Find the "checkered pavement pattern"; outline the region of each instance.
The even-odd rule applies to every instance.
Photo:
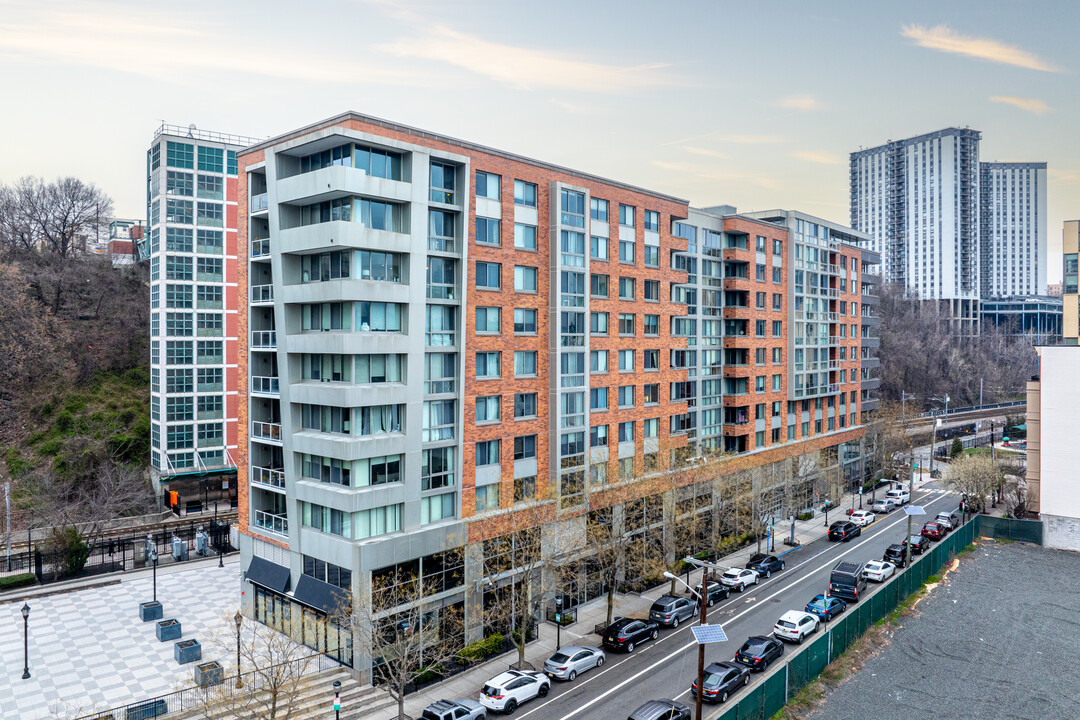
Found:
[[[54,710],[64,709],[54,717],[76,716],[154,697],[193,685],[193,664],[178,665],[173,658],[173,642],[158,642],[154,621],[142,622],[139,617],[139,604],[153,599],[151,572],[140,572],[120,576],[121,583],[29,599],[29,657],[30,679],[21,679],[23,668],[23,601],[0,604],[0,717],[4,720],[36,720],[49,718]],[[203,661],[218,659],[227,669],[236,663],[213,639],[235,637],[231,618],[240,604],[240,564],[236,557],[223,568],[208,563],[157,573],[157,598],[163,604],[164,619],[175,618],[182,623],[183,639],[197,638],[203,647]]]

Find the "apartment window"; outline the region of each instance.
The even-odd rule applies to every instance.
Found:
[[[564,189],[560,191],[560,220],[561,224],[573,227],[584,228],[584,194],[569,190]]]
[[[361,302],[357,304],[358,325],[360,332],[401,332],[402,326],[402,318],[405,312],[402,304],[377,302]]]
[[[529,476],[531,477],[515,478],[514,483],[514,503],[536,500],[536,476]]]
[[[764,337],[766,333],[766,321],[762,319],[755,320],[755,335],[758,337]]]
[[[634,278],[619,277],[619,299],[624,300],[634,300],[636,296],[636,283]]]
[[[782,388],[782,374],[774,374],[772,377],[772,387],[773,391],[780,391]]]
[[[191,228],[184,228],[166,227],[166,252],[181,252],[190,253],[193,249],[192,243],[193,233]]]
[[[476,196],[496,200],[500,200],[500,176],[481,171],[476,171]]]
[[[166,195],[172,195],[190,197],[194,195],[194,188],[193,175],[190,173],[168,170],[166,173]]]
[[[520,308],[514,309],[514,330],[515,334],[534,334],[537,332],[536,319],[536,309]]]
[[[515,369],[515,377],[531,377],[537,375],[537,355],[536,351],[514,351]]]
[[[634,227],[634,217],[635,207],[621,204],[619,206],[619,224],[623,226]]]
[[[223,260],[219,258],[196,258],[196,267],[197,279],[201,281],[219,282],[223,282]]]
[[[660,264],[660,251],[659,247],[650,245],[644,245],[644,264],[646,267],[659,268]]]
[[[767,241],[764,236],[756,236],[756,251],[762,253],[766,252],[766,245]]]
[[[755,361],[757,365],[766,365],[766,360],[767,348],[755,348]]]
[[[536,207],[537,199],[537,185],[520,180],[514,180],[514,204],[529,207]]]
[[[778,365],[782,363],[781,357],[782,355],[782,349],[778,347],[772,349],[772,362],[774,365]]]
[[[626,264],[634,264],[634,242],[630,241],[619,241],[619,262]]]
[[[496,290],[501,288],[500,276],[501,270],[501,264],[479,261],[476,264],[477,273],[476,286],[479,289],[492,289]]]
[[[634,424],[631,420],[630,422],[621,422],[618,426],[618,442],[632,442],[634,439]]]
[[[659,232],[659,228],[660,216],[659,212],[646,210],[644,213],[644,229],[650,231]]]
[[[608,425],[591,426],[590,433],[590,447],[600,447],[608,445]]]
[[[358,278],[366,280],[401,283],[404,272],[404,258],[401,254],[376,251],[361,250],[355,252]],[[302,263],[302,270],[308,271],[303,280],[325,280],[350,277],[349,258],[346,251],[303,256],[307,264],[306,268]],[[453,275],[451,271],[446,277],[446,282],[453,283]]]
[[[643,352],[643,368],[647,371],[655,371],[659,370],[659,349],[645,349]]]
[[[774,293],[772,296],[772,309],[775,311],[782,311],[782,294]]]
[[[500,486],[496,483],[476,487],[475,492],[476,512],[479,513],[496,510],[500,507],[499,494]]]
[[[514,397],[514,415],[515,419],[519,419],[536,417],[537,413],[537,393],[517,393]]]
[[[599,388],[590,388],[590,410],[595,411],[603,411],[608,409],[608,396],[609,390],[606,386]]]
[[[376,384],[394,382],[402,382],[403,372],[404,356],[395,354],[365,354],[355,356],[355,382],[363,384]],[[340,380],[348,380],[349,356],[343,355],[316,354],[304,356],[304,370],[310,367],[311,379]],[[430,355],[436,359],[439,355]]]
[[[660,293],[660,281],[656,280],[644,280],[644,299],[647,301],[658,302]]]
[[[564,230],[560,232],[561,261],[562,265],[570,267],[584,267],[585,263],[585,238],[584,233]]]
[[[476,219],[476,242],[480,244],[498,246],[501,244],[500,230],[500,220],[478,217]]]
[[[643,421],[643,438],[659,438],[659,418],[650,418]]]
[[[777,338],[781,337],[782,333],[782,321],[772,321],[772,336]]]
[[[600,374],[608,373],[608,350],[590,350],[590,372]]]
[[[608,335],[608,312],[592,312],[590,315],[590,333],[596,335]]]
[[[782,251],[783,246],[781,240],[773,239],[773,256],[782,256]]]
[[[608,248],[608,238],[599,236],[590,236],[590,257],[593,259],[606,261],[609,259]]]
[[[651,314],[645,314],[643,317],[643,331],[646,336],[659,336],[659,315]]]
[[[189,313],[167,313],[166,324],[166,336],[189,337],[194,334],[193,323],[193,316]]]
[[[635,334],[635,315],[627,313],[619,313],[619,335],[632,336]]]
[[[515,223],[514,229],[515,231],[515,248],[525,250],[537,250],[537,229],[533,226]]]
[[[536,458],[536,445],[537,435],[528,435],[526,436],[518,436],[514,438],[514,460],[522,460]]]
[[[761,393],[766,391],[766,376],[756,376],[755,392]]]
[[[500,440],[494,440],[476,442],[475,448],[476,464],[478,467],[496,464],[500,464]]]
[[[455,199],[454,193],[455,189],[455,166],[434,162],[430,164],[429,195],[431,201],[449,204],[453,204]]]
[[[172,308],[183,309],[192,307],[192,287],[189,285],[178,285],[168,284],[166,287],[166,308]]]
[[[621,408],[633,407],[634,403],[634,386],[631,385],[627,386],[620,386],[618,389],[618,406]]]
[[[772,282],[775,284],[782,284],[782,268],[774,267],[772,270]]]
[[[500,377],[501,352],[479,352],[475,354],[476,360],[476,377],[480,379],[496,378]]]
[[[515,266],[515,272],[514,276],[515,282],[515,291],[534,293],[537,291],[537,268],[524,266]]]
[[[591,219],[601,222],[608,222],[608,201],[603,199],[595,198],[590,198],[590,213]]]
[[[434,442],[442,440],[449,440],[454,438],[454,428],[456,420],[455,400],[441,400],[439,401],[424,401],[422,412],[422,442]]]
[[[766,278],[766,266],[762,264],[756,264],[756,280],[760,282],[765,282]]]
[[[190,368],[182,369],[168,369],[166,372],[166,393],[191,393],[193,389],[192,373]]]
[[[763,292],[756,292],[756,309],[766,309],[766,303],[767,293]]]
[[[476,423],[497,422],[501,419],[500,405],[501,407],[501,396],[494,395],[492,396],[478,396],[476,399]]]
[[[194,145],[169,141],[167,145],[166,157],[167,167],[172,167],[190,169],[194,169]]]
[[[630,349],[618,351],[618,368],[620,372],[633,372],[634,368],[634,350]]]
[[[224,150],[221,148],[216,148],[200,146],[198,152],[198,169],[201,171],[223,173],[224,169]]]
[[[476,318],[476,332],[479,334],[498,334],[500,331],[501,309],[497,307],[477,307],[475,316]]]
[[[193,418],[193,412],[194,400],[191,396],[172,397],[166,399],[166,422],[191,421]]]
[[[194,204],[190,201],[166,199],[166,222],[181,224],[193,224],[194,212]]]
[[[456,510],[456,493],[451,492],[420,498],[420,518],[421,526],[454,517]]]
[[[609,276],[602,274],[592,274],[590,280],[590,295],[593,297],[601,297],[605,298],[609,297]]]
[[[660,400],[659,395],[659,383],[651,383],[643,385],[643,403],[646,405],[652,405],[659,404]]]

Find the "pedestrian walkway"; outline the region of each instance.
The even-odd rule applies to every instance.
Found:
[[[154,622],[140,622],[139,603],[149,601],[153,595],[151,570],[101,578],[28,589],[0,602],[0,714],[3,720],[37,720],[50,717],[54,708],[67,708],[60,718],[147,699],[193,685],[193,665],[178,665],[173,658],[173,643],[157,641]],[[229,666],[225,651],[216,647],[212,637],[235,637],[231,616],[236,611],[240,588],[240,559],[234,555],[221,569],[216,558],[157,569],[157,598],[163,605],[165,618],[177,618],[182,624],[183,638],[195,638],[203,644],[203,660],[219,659]],[[23,679],[23,619],[20,611],[24,601],[29,604],[29,679]]]

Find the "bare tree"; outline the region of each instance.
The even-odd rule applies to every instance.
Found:
[[[872,487],[872,500],[876,500],[877,480],[883,478],[891,479],[902,470],[906,471],[907,460],[905,453],[910,449],[910,438],[903,423],[901,408],[893,403],[883,403],[879,409],[874,411],[873,418],[867,427],[866,442],[867,451],[865,455]]]
[[[969,503],[974,511],[981,511],[988,506],[990,498],[1002,484],[1001,469],[990,456],[979,454],[975,454],[962,457],[949,465],[946,481],[950,488],[967,495]]]
[[[557,588],[545,586],[540,526],[528,514],[516,513],[510,516],[511,529],[503,535],[484,541],[484,572],[485,594],[484,610],[485,626],[506,631],[517,651],[519,669],[525,669],[525,652],[529,632],[539,614],[543,600]]]
[[[105,236],[113,211],[113,201],[103,190],[74,177],[64,177],[48,183],[37,177],[23,177],[11,187],[0,188],[0,245],[7,249],[40,250],[62,258],[69,258],[87,251],[89,242],[96,242]]]

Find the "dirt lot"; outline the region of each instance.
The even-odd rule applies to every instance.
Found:
[[[818,720],[906,720],[927,717],[947,717],[953,720],[1080,718],[1080,554],[1045,549],[1037,546],[979,540],[976,551],[967,554],[943,582],[922,599],[860,671],[826,694],[824,704],[808,717]]]

